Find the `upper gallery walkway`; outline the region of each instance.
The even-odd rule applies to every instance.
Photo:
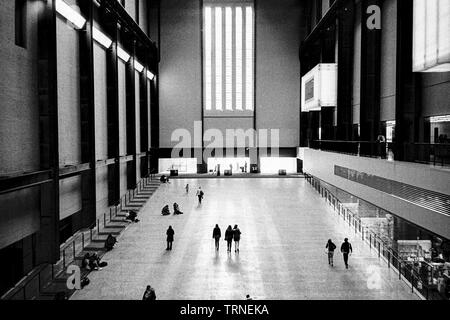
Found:
[[[257,299],[419,299],[388,265],[377,257],[359,237],[355,237],[353,232],[303,179],[177,179],[160,187],[140,213],[140,222],[130,226],[120,238],[116,248],[106,254],[103,259],[109,263],[103,270],[89,274],[91,283],[71,297],[76,300],[91,299],[141,299],[145,288],[149,284],[155,288],[157,299],[203,299],[242,300],[248,294]],[[350,256],[350,268],[345,269],[341,253],[336,252],[334,269],[328,265],[325,247],[327,240],[331,238],[339,248],[345,236],[352,242],[354,254]],[[235,254],[233,246],[232,254],[227,254],[226,243],[223,239],[226,226],[239,224],[242,234],[239,254]],[[173,202],[178,203],[184,214],[177,216],[161,216],[161,208],[168,203],[173,212]],[[166,230],[170,224],[175,229],[175,240],[172,251],[166,251]],[[219,224],[222,234],[220,250],[216,253],[212,233],[215,224]],[[203,204],[199,207],[195,192],[200,185],[205,193]],[[188,182],[191,191],[186,195],[185,186]]]

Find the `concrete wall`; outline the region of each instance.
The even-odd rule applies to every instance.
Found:
[[[38,4],[30,2],[27,10],[26,49],[15,45],[14,1],[4,1],[0,7],[0,59],[2,63],[0,78],[0,150],[0,176],[4,176],[27,171],[34,171],[40,169],[39,130],[39,116],[37,74],[38,67],[37,58],[37,28]],[[39,188],[31,188],[31,189],[0,195],[0,249],[20,240],[38,231],[40,226],[40,195]]]
[[[446,238],[450,238],[450,230],[448,227],[450,223],[450,217],[418,206],[367,186],[353,182],[335,175],[334,170],[335,165],[341,166],[369,174],[375,175],[425,189],[449,195],[448,181],[450,181],[450,172],[447,170],[442,170],[424,165],[402,162],[391,162],[383,160],[346,155],[307,149],[305,149],[304,158],[304,172],[308,173],[353,195],[369,202],[394,214]]]
[[[292,0],[283,1],[282,7],[277,0],[259,0],[256,6],[256,102],[255,100],[257,128],[280,129],[280,146],[285,147],[298,147],[299,128],[300,82],[300,68],[298,53],[303,21],[298,18],[302,15],[301,5],[298,1]],[[201,13],[200,2],[195,0],[169,0],[161,2],[161,47],[160,82],[160,143],[162,148],[171,148],[176,144],[170,141],[173,130],[180,128],[184,128],[190,131],[193,137],[193,122],[201,120],[202,101],[201,62],[202,57],[201,46]],[[240,127],[240,121],[233,118],[222,119],[226,124],[219,127]],[[204,123],[209,127],[210,121]]]
[[[60,168],[69,165],[81,164],[81,135],[80,100],[80,87],[79,40],[78,31],[74,30],[72,26],[63,19],[58,17],[57,20],[57,63],[58,97],[59,153],[60,157],[59,162]],[[77,212],[82,209],[81,194],[81,176],[60,181],[60,219],[63,219]]]
[[[424,117],[434,116],[441,115],[446,115],[450,114],[450,72],[445,73],[422,74],[422,112]]]
[[[257,0],[256,13],[256,118],[257,129],[280,129],[280,147],[297,147],[299,143],[300,74],[299,47],[300,40],[303,36],[306,21],[301,21],[302,9],[298,1],[294,0],[283,1],[281,6],[278,0]]]
[[[106,52],[104,48],[96,43],[94,44],[94,85],[95,107],[95,124],[96,160],[104,160],[108,159],[108,134],[107,111],[107,84],[106,61]],[[96,169],[96,178],[97,214],[99,215],[106,211],[108,207],[108,171],[106,167]]]
[[[37,61],[37,4],[30,4],[28,9],[27,28],[27,49],[15,45],[14,1],[3,1],[0,7],[0,39],[1,43],[0,50],[1,67],[0,82],[0,151],[0,175],[5,175],[38,169],[40,156],[39,147],[39,118],[37,72],[38,68]]]
[[[161,56],[159,85],[160,91],[160,147],[165,148],[172,148],[175,144],[170,141],[172,132],[179,128],[186,128],[193,136],[194,121],[201,121],[202,100],[201,65],[202,54],[201,47],[200,19],[201,15],[200,1],[192,0],[166,0],[161,2]]]

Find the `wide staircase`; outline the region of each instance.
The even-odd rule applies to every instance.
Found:
[[[61,246],[61,260],[54,264],[42,265],[36,268],[25,277],[13,288],[0,298],[2,299],[13,300],[54,300],[61,296],[69,298],[76,290],[69,290],[67,286],[67,281],[70,275],[67,272],[68,267],[72,265],[81,266],[82,259],[86,253],[97,253],[101,259],[106,252],[104,245],[107,235],[111,234],[115,237],[120,236],[132,222],[126,220],[127,214],[131,211],[137,211],[139,220],[139,213],[160,185],[159,179],[153,179],[149,177],[141,180],[134,190],[129,190],[121,199],[118,205],[110,208],[109,212],[97,218],[96,228],[80,231]],[[90,271],[81,268],[81,280],[89,275]]]

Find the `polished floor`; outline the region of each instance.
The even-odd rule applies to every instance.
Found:
[[[303,179],[275,179],[184,179],[172,180],[170,184],[161,186],[142,210],[139,223],[131,225],[120,238],[116,248],[104,256],[109,265],[102,270],[90,274],[91,283],[82,290],[75,293],[71,299],[140,299],[148,283],[156,289],[157,299],[199,299],[242,300],[248,294],[257,299],[419,299],[404,282],[362,242]],[[216,223],[221,227],[223,235],[228,225],[238,224],[242,232],[239,254],[227,254],[225,242],[222,238],[219,252],[215,252],[212,231]],[[355,253],[350,257],[350,268],[346,271],[341,255],[336,252],[334,269],[328,265],[325,244],[331,237],[339,247],[345,237],[349,238]],[[161,208],[167,203],[171,208],[174,201],[179,204],[184,214],[179,216],[160,216]],[[172,251],[166,251],[165,232],[170,224],[175,229],[175,241]],[[205,191],[204,203],[200,207],[194,193],[199,185]],[[187,182],[190,186],[190,192],[187,196],[184,188]]]

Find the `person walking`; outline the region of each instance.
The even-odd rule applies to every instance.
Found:
[[[227,252],[231,252],[233,236],[233,231],[231,225],[229,225],[225,233],[225,241],[227,241]]]
[[[175,233],[171,226],[170,225],[166,233],[167,237],[167,249],[165,250],[172,250],[172,244],[174,240],[174,235]]]
[[[235,242],[235,252],[239,252],[239,245],[241,234],[241,232],[237,225],[235,225],[233,229],[233,239]]]
[[[219,243],[221,236],[221,231],[217,223],[215,227],[213,230],[213,237],[215,240],[215,245],[216,251],[219,251]]]
[[[189,184],[186,184],[185,188],[186,192],[187,195],[189,192]]]
[[[202,189],[201,188],[200,186],[199,189],[197,191],[196,196],[198,197],[199,205],[201,205],[203,197],[204,197],[204,193]]]
[[[155,291],[150,285],[148,285],[144,293],[142,300],[147,301],[151,301],[156,300],[156,296]]]
[[[334,266],[333,260],[334,254],[334,250],[336,249],[336,245],[333,243],[331,239],[329,239],[326,246],[326,249],[328,249],[328,259],[329,265]]]
[[[348,260],[349,254],[351,254],[353,250],[351,245],[348,241],[348,238],[346,238],[345,237],[344,242],[341,246],[341,251],[343,255],[344,262],[347,269],[348,269]]]

